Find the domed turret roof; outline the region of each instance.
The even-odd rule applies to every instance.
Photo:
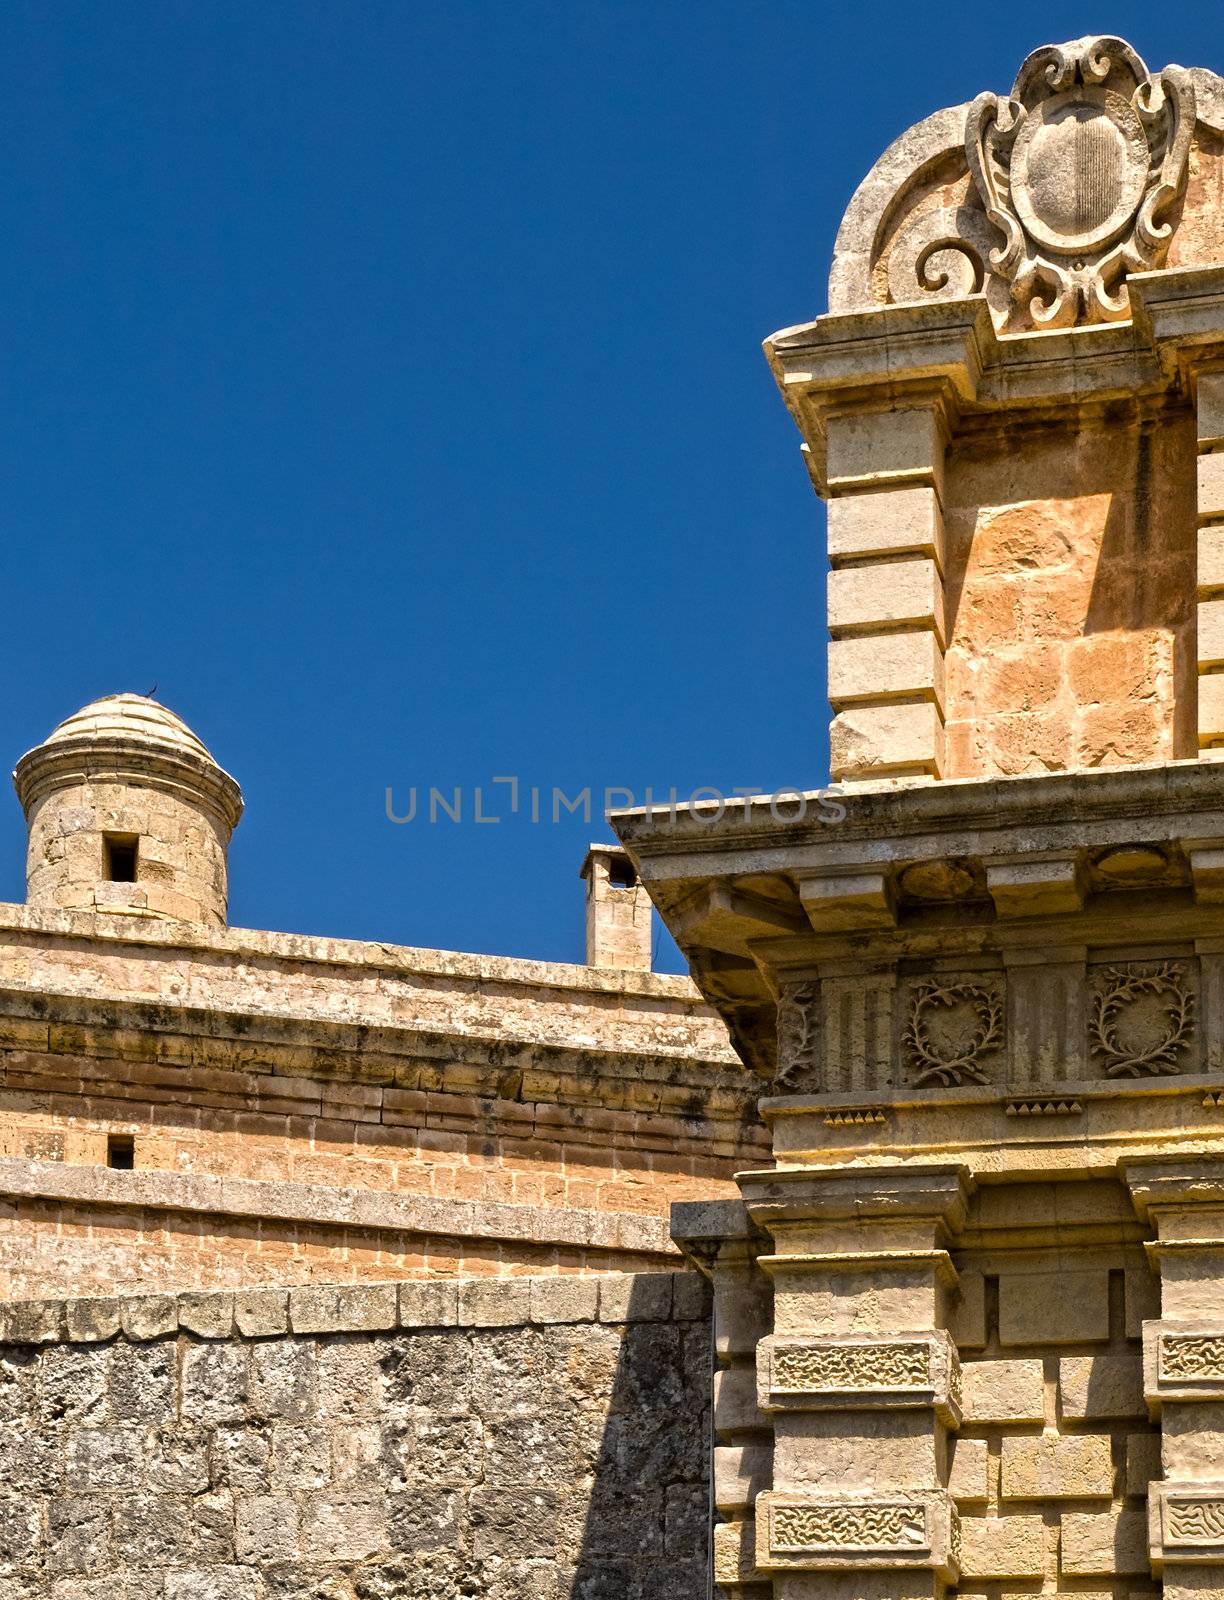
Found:
[[[60,723],[47,738],[45,744],[55,744],[66,740],[123,737],[212,761],[211,753],[194,732],[174,713],[151,698],[131,693],[123,693],[102,697],[90,703]]]
[[[180,794],[191,793],[232,828],[241,814],[243,805],[239,784],[221,768],[203,742],[176,714],[148,696],[124,693],[98,698],[60,723],[44,742],[21,757],[12,776],[25,813],[44,793],[106,775],[116,782],[170,788]]]

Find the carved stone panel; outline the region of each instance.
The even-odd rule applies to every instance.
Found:
[[[833,1337],[817,1339],[770,1337],[758,1347],[758,1404],[763,1411],[805,1410],[931,1408],[951,1427],[960,1425],[960,1370],[956,1350],[946,1332],[900,1339]]]
[[[776,1094],[812,1093],[820,1090],[820,1040],[819,981],[788,982],[782,985],[777,1002],[778,1065],[773,1087]]]
[[[1152,1321],[1144,1325],[1145,1392],[1149,1409],[1155,1416],[1165,1400],[1185,1401],[1196,1400],[1224,1401],[1224,1328],[1204,1326],[1169,1326]]]
[[[1196,96],[1190,74],[1175,66],[1153,75],[1130,45],[1115,37],[1089,37],[1037,50],[1023,63],[1009,98],[983,93],[972,103],[966,125],[966,156],[976,192],[1002,241],[989,257],[990,270],[1008,283],[1013,307],[1042,328],[1128,318],[1127,273],[1159,267],[1173,235],[1169,213],[1184,191]]]
[[[1005,1004],[1001,977],[991,974],[936,975],[911,984],[905,996],[900,1043],[902,1080],[915,1087],[950,1087],[968,1083],[979,1084],[1004,1080],[1001,1063],[1005,1042]]]
[[[1151,1485],[1152,1566],[1157,1570],[1167,1561],[1194,1564],[1216,1563],[1224,1559],[1224,1487],[1192,1486],[1183,1487],[1163,1483]]]
[[[1196,1023],[1196,974],[1190,961],[1171,960],[1106,964],[1091,968],[1088,1013],[1088,1047],[1090,1064],[1096,1076],[1127,1078],[1176,1074],[1193,1068],[1199,1056]]]
[[[955,1512],[945,1491],[923,1493],[820,1497],[773,1492],[762,1494],[757,1501],[757,1568],[762,1569],[850,1570],[868,1568],[927,1567],[954,1579],[953,1534]]]

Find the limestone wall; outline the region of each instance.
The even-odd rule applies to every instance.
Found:
[[[0,1298],[111,1290],[223,1288],[244,1284],[365,1281],[421,1275],[627,1270],[677,1263],[665,1222],[671,1201],[731,1191],[733,1171],[763,1160],[769,1145],[756,1113],[754,1084],[731,1051],[725,1029],[686,979],[234,930],[217,931],[0,907]],[[109,1170],[111,1140],[130,1140],[132,1171]]]
[[[386,1286],[10,1305],[0,1333],[0,1600],[444,1600],[558,1600],[562,1596],[702,1600],[706,1593],[709,1342],[706,1285],[695,1273],[595,1279]]]
[[[1114,404],[1073,431],[1045,420],[966,432],[950,446],[946,468],[946,778],[1004,775],[1138,763],[1194,756],[1198,749],[1195,634],[1196,534],[1194,418],[1188,406],[1145,417],[1138,406]]]

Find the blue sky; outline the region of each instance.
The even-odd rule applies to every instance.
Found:
[[[9,762],[96,694],[157,687],[244,785],[249,809],[231,848],[231,919],[239,924],[566,960],[581,959],[580,859],[599,819],[471,821],[474,787],[496,815],[494,775],[568,795],[604,787],[818,786],[827,776],[821,515],[759,345],[772,330],[819,314],[834,230],[851,191],[888,142],[922,114],[1009,82],[1034,45],[1103,28],[1126,34],[1149,62],[1224,67],[1224,27],[1211,9],[1060,5],[1053,20],[1003,7],[779,4],[169,3],[7,5],[0,20],[0,516],[4,551],[0,757]],[[24,825],[10,792],[0,815],[0,899],[23,898]],[[464,791],[464,822],[421,820],[429,786]],[[388,784],[402,807],[418,786],[418,820],[395,827],[383,812]]]

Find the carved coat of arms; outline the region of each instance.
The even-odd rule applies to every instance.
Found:
[[[966,127],[966,154],[972,179],[989,220],[1004,238],[990,256],[991,271],[1008,282],[1013,308],[1028,312],[1036,326],[1054,328],[1128,317],[1127,273],[1159,267],[1173,232],[1167,213],[1183,192],[1195,113],[1194,87],[1187,71],[1173,65],[1154,75],[1130,46],[1116,37],[1093,37],[1041,48],[1025,60],[1009,98],[987,93],[973,101]]]

